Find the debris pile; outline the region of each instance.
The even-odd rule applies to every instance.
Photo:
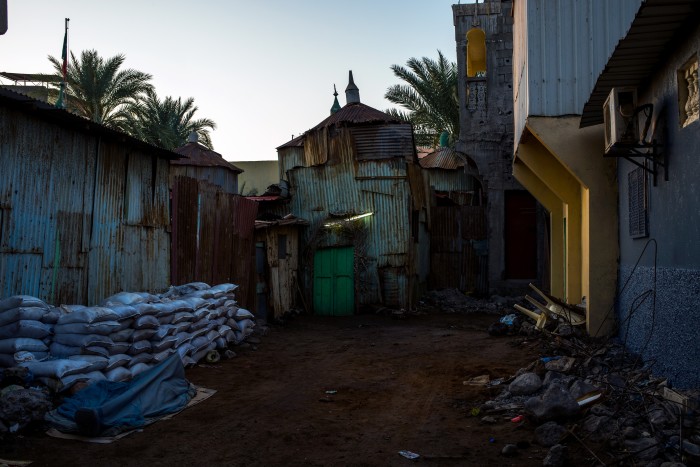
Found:
[[[697,391],[677,391],[670,388],[667,380],[653,376],[650,365],[643,362],[639,356],[632,354],[616,339],[603,340],[586,337],[578,328],[561,324],[557,328],[567,332],[535,331],[532,323],[524,322],[521,333],[541,336],[544,356],[503,382],[504,390],[495,398],[483,404],[477,412],[484,415],[483,424],[498,418],[534,427],[534,442],[550,450],[543,465],[550,466],[567,465],[567,456],[576,444],[595,465],[700,465],[700,399]],[[509,447],[502,455],[517,455],[517,448]]]
[[[523,303],[523,297],[504,297],[496,295],[489,298],[477,298],[466,294],[457,289],[448,289],[432,290],[426,293],[422,298],[419,308],[429,309],[436,308],[442,312],[466,314],[471,313],[498,313],[505,309],[512,307],[515,303]]]

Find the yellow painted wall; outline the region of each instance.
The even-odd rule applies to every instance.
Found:
[[[272,184],[279,183],[279,164],[277,160],[263,160],[261,161],[232,161],[232,163],[245,171],[238,176],[238,186],[243,195],[248,195],[252,189],[257,189],[257,195],[262,195],[268,186]]]
[[[579,303],[582,296],[586,297],[588,308],[588,331],[593,334],[610,332],[611,321],[602,322],[614,305],[617,275],[617,260],[619,256],[616,169],[615,160],[603,158],[603,130],[601,125],[579,130],[579,116],[565,117],[528,117],[526,125],[526,136],[518,143],[514,168],[514,176],[529,189],[528,185],[520,178],[527,180],[527,172],[518,168],[518,163],[526,166],[530,173],[562,200],[567,224],[567,230],[564,255],[567,262],[565,291],[569,303]],[[552,249],[558,247],[553,238]]]

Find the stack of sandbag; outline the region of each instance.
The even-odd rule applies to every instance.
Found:
[[[200,281],[171,288],[162,295],[122,292],[107,298],[98,306],[63,305],[55,310],[33,297],[13,297],[0,302],[0,310],[27,309],[22,312],[15,311],[6,315],[0,311],[0,323],[4,317],[18,321],[35,320],[44,333],[39,333],[36,326],[18,325],[8,331],[16,331],[20,328],[31,328],[34,337],[23,337],[26,341],[15,340],[5,343],[0,338],[0,359],[4,348],[8,349],[0,365],[13,366],[18,362],[15,353],[27,350],[33,354],[22,353],[21,365],[26,367],[46,385],[57,390],[64,390],[79,381],[91,382],[106,379],[113,381],[125,381],[159,363],[176,352],[186,366],[194,365],[204,359],[218,358],[217,350],[224,350],[231,344],[240,344],[252,333],[255,323],[253,314],[237,306],[234,293],[237,286],[233,284],[222,284],[212,287]]]
[[[14,367],[18,362],[14,356],[18,353],[22,358],[41,359],[46,358],[48,354],[48,345],[51,341],[52,323],[58,318],[58,313],[40,299],[24,295],[19,295],[0,300],[0,367]]]

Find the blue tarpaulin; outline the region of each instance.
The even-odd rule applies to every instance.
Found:
[[[163,416],[182,410],[196,393],[196,389],[185,379],[185,372],[178,353],[174,354],[160,364],[138,375],[128,382],[100,381],[81,390],[71,397],[64,400],[63,404],[47,414],[46,419],[62,432],[85,432],[85,421],[80,418],[87,413],[93,426],[90,435],[113,436],[124,431],[142,427]]]

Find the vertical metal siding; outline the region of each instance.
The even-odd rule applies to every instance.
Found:
[[[618,41],[625,35],[642,0],[577,0],[525,0],[515,2],[514,11],[514,70],[516,143],[524,128],[526,118],[531,115],[546,116],[577,115],[581,113],[599,75]]]
[[[169,283],[169,270],[167,161],[127,144],[101,141],[98,136],[47,122],[28,113],[3,106],[0,110],[0,158],[3,162],[0,180],[0,292],[3,296],[21,293],[37,296],[52,303],[79,303],[92,304],[127,287],[134,291],[166,288]]]

